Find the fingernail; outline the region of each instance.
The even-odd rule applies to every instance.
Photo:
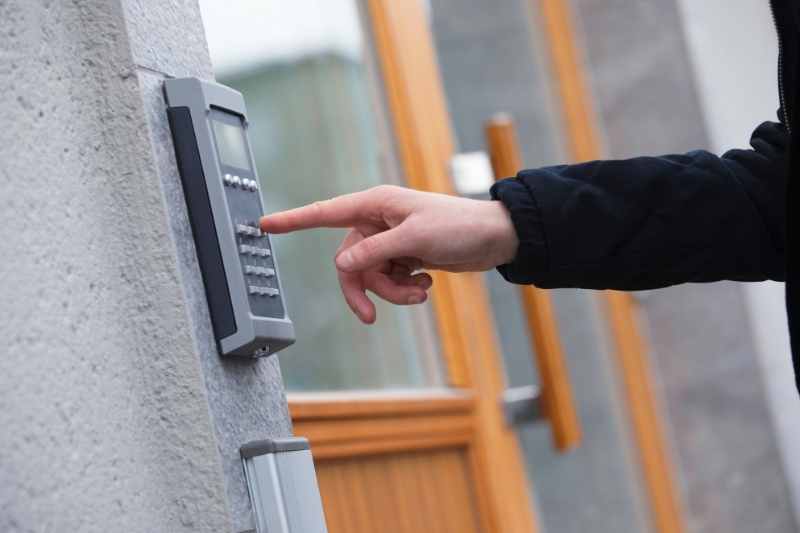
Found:
[[[337,266],[343,270],[347,270],[351,268],[353,264],[353,260],[352,255],[350,251],[345,251],[337,256],[336,261]]]
[[[366,324],[371,324],[375,321],[371,316],[371,311],[365,306],[360,308],[359,318],[362,322]]]
[[[425,301],[427,295],[423,294],[413,294],[415,295],[411,295],[408,299],[408,304],[410,305],[414,305],[419,304]]]

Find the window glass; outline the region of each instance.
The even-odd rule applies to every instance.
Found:
[[[354,0],[241,0],[226,2],[204,0],[200,2],[217,80],[242,92],[247,104],[250,137],[267,213],[388,182],[398,183],[399,173],[383,111],[381,89],[359,7]],[[288,309],[297,331],[297,343],[280,354],[283,376],[289,390],[326,390],[436,387],[444,383],[430,304],[413,308],[392,306],[372,296],[378,308],[377,324],[365,327],[351,314],[340,294],[332,259],[344,233],[340,230],[317,230],[273,237]]]

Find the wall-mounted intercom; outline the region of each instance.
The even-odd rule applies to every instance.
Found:
[[[248,136],[248,125],[244,101],[240,93],[226,86],[193,78],[167,80],[164,84],[168,115],[177,159],[216,339],[222,354],[252,357],[268,355],[294,343],[294,329],[286,311],[277,267],[269,236],[260,231],[258,221],[264,211],[258,177]]]

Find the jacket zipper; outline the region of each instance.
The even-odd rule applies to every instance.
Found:
[[[778,70],[779,98],[782,115],[790,136],[792,132],[787,109],[786,110],[783,75],[783,41],[780,29],[777,19],[774,6],[774,0],[770,0],[769,4],[772,17],[778,37],[779,56],[778,59]]]

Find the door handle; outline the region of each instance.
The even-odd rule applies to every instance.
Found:
[[[519,407],[527,405],[531,410],[540,409],[550,423],[554,447],[561,452],[566,452],[579,445],[581,438],[581,430],[566,363],[558,332],[552,301],[548,291],[531,286],[520,286],[522,304],[531,336],[531,342],[541,382],[538,401],[510,403],[506,401],[506,414],[513,413],[518,416]],[[513,120],[510,116],[502,114],[493,117],[485,123],[485,134],[495,179],[516,175],[522,167],[521,157]]]

